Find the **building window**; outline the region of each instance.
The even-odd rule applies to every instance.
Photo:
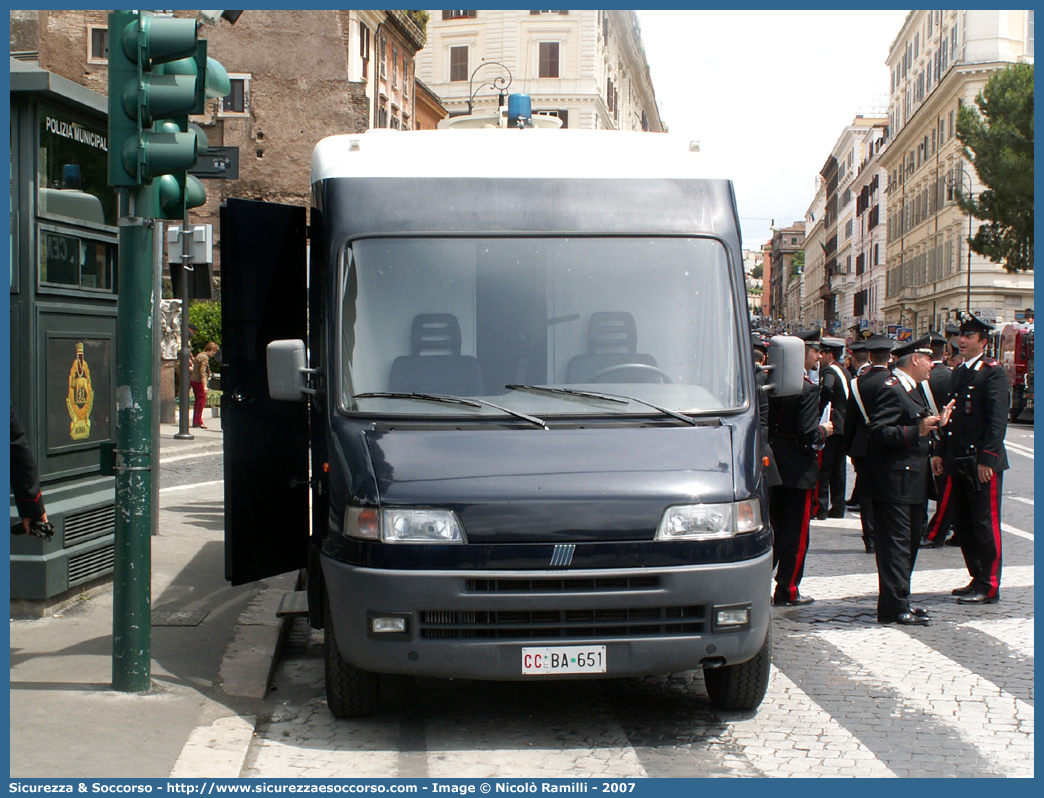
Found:
[[[1034,55],[1034,10],[1030,9],[1028,12],[1026,45],[1026,54],[1032,56]]]
[[[398,87],[398,48],[393,45],[391,63],[392,72],[391,85],[393,89]]]
[[[956,24],[951,30],[951,56],[954,61],[957,57],[957,52],[958,32]]]
[[[379,54],[379,75],[380,79],[386,80],[387,78],[386,64],[387,60],[387,40],[382,35],[379,40],[379,44],[378,48]]]
[[[362,79],[368,80],[368,67],[370,59],[370,49],[371,33],[369,29],[363,25],[359,25],[360,37],[359,46],[362,65]]]
[[[442,10],[442,17],[443,21],[461,19],[477,18],[477,10]]]
[[[541,111],[536,111],[533,113],[542,115],[556,117],[560,119],[562,123],[560,128],[565,130],[568,126],[568,110],[562,109],[557,110]]]
[[[538,76],[541,78],[556,78],[560,77],[559,66],[560,42],[539,42],[539,69]]]
[[[88,63],[108,63],[108,29],[105,27],[92,27],[88,26],[89,38],[89,44]]]
[[[530,15],[568,15],[568,10],[530,10]]]
[[[404,97],[408,97],[410,93],[410,85],[409,62],[406,54],[404,51],[402,58],[402,90]]]
[[[238,74],[230,73],[229,76],[231,89],[230,94],[222,99],[219,116],[228,117],[245,116],[249,115],[249,90],[250,76],[246,74]]]
[[[386,101],[382,100],[379,105],[378,112],[377,123],[376,128],[384,128],[388,127],[388,107]]]
[[[468,81],[468,67],[469,47],[467,45],[450,47],[450,82]]]

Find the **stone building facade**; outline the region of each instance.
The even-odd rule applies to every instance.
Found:
[[[959,105],[972,103],[992,74],[1016,62],[1034,63],[1033,10],[911,11],[889,52],[887,63],[890,69],[890,139],[878,162],[887,175],[886,194],[888,199],[885,315],[887,323],[911,326],[917,335],[931,328],[939,329],[956,310],[967,310],[996,322],[1011,321],[1016,311],[1033,305],[1033,274],[1008,274],[1001,265],[969,251],[967,240],[979,225],[960,209],[953,194],[957,185],[978,194],[982,187],[974,169],[963,157],[955,126]]]
[[[885,194],[887,176],[880,164],[881,152],[887,141],[888,127],[882,122],[869,128],[864,135],[861,147],[864,157],[850,186],[855,198],[855,220],[852,250],[854,257],[854,268],[846,279],[842,312],[842,329],[851,337],[856,337],[861,331],[884,332],[883,302],[885,294],[885,276],[887,201]]]
[[[474,94],[472,107],[476,113],[496,110],[500,86],[487,85],[500,77],[512,79],[506,92],[530,94],[533,112],[555,114],[568,128],[663,131],[637,18],[633,11],[570,10],[566,11],[460,10],[455,11],[429,10],[427,41],[418,58],[418,75],[442,100],[451,116],[469,113],[470,93]]]
[[[805,234],[805,222],[799,221],[786,228],[774,229],[771,244],[771,285],[773,314],[779,307],[783,312],[778,316],[791,324],[800,317],[801,310],[800,297],[800,287],[801,279],[797,276],[791,277],[794,273],[793,259],[796,254],[804,248]],[[791,289],[793,283],[800,284],[796,295]]]

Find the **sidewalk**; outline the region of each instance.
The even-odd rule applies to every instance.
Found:
[[[151,689],[145,693],[123,693],[112,690],[112,635],[113,595],[111,586],[43,619],[10,621],[11,683],[11,777],[238,777],[274,664],[283,626],[275,613],[283,593],[293,588],[294,573],[234,588],[224,580],[223,486],[210,483],[194,490],[173,488],[160,491],[159,534],[152,538],[152,576]],[[160,462],[221,449],[220,419],[204,418],[209,429],[191,429],[195,440],[176,440],[177,425],[160,425]]]

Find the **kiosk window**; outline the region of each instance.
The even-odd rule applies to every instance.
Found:
[[[60,216],[78,223],[115,226],[117,222],[116,194],[108,185],[107,130],[104,122],[84,122],[70,117],[68,113],[51,106],[41,105],[39,109],[38,194],[38,213],[50,216]]]
[[[116,292],[117,256],[117,247],[114,243],[77,235],[64,230],[55,230],[41,225],[39,233],[39,271],[41,283],[112,292]]]

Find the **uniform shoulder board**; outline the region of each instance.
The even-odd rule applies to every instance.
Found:
[[[898,383],[898,377],[893,376],[886,379],[884,383],[885,386],[892,386]]]
[[[987,357],[982,359],[983,364],[987,367],[995,367],[999,365],[999,363],[996,359]]]

